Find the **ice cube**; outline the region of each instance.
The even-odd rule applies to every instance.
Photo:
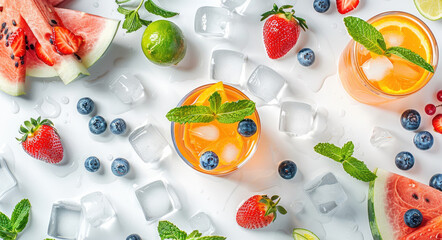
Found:
[[[191,134],[208,141],[214,141],[218,140],[219,136],[219,129],[214,125],[205,125],[207,126],[203,126],[195,128],[194,128],[189,131],[190,133]]]
[[[221,4],[223,7],[235,12],[239,14],[243,14],[243,13],[247,8],[251,1],[252,0],[221,0]]]
[[[240,84],[242,75],[245,68],[245,64],[248,57],[242,53],[234,51],[228,50],[213,50],[210,65],[210,75],[211,79],[218,81],[222,81],[226,83]]]
[[[214,231],[215,230],[212,222],[210,218],[207,214],[203,212],[199,212],[191,217],[189,220],[189,221],[191,228],[200,231],[203,235],[207,236],[211,235]]]
[[[279,94],[283,89],[286,85],[286,80],[282,76],[272,69],[268,67],[263,65],[259,65],[254,71],[249,78],[247,83],[247,87],[249,91],[257,97],[263,100],[267,103],[277,98]]]
[[[316,108],[306,103],[300,102],[283,102],[281,105],[280,117],[279,130],[286,133],[291,136],[298,137],[306,135],[314,130],[315,120],[317,115],[316,112]]]
[[[219,7],[203,6],[198,9],[195,15],[194,27],[196,33],[206,37],[224,37],[228,34],[228,29],[231,17],[231,13],[227,9]]]
[[[68,202],[57,202],[53,204],[52,209],[48,230],[48,235],[55,238],[65,239],[69,240],[73,240],[77,239],[78,234],[80,230],[82,216],[81,213],[81,206],[77,204]]]
[[[402,60],[395,61],[393,62],[394,76],[397,78],[409,79],[410,80],[419,79],[420,75],[420,73],[410,66],[413,64],[406,61],[401,59]]]
[[[124,74],[111,81],[108,84],[109,89],[114,93],[116,97],[126,104],[131,104],[136,102],[142,99],[145,95],[144,88],[139,79],[134,76],[130,74]]]
[[[402,34],[398,34],[390,32],[387,32],[383,34],[383,36],[385,40],[387,46],[390,47],[395,46],[399,46],[403,43],[404,39],[404,35]]]
[[[17,182],[14,176],[10,171],[7,165],[5,160],[0,155],[0,199],[8,192],[14,188],[17,184]]]
[[[163,218],[172,214],[179,210],[181,206],[178,198],[172,187],[168,185],[165,181],[161,180],[157,180],[137,189],[136,189],[135,193],[145,217],[148,222],[151,223],[161,218]]]
[[[390,142],[393,140],[393,137],[391,133],[387,130],[383,128],[379,127],[374,127],[373,130],[372,135],[370,139],[371,144],[376,147],[381,147]]]
[[[46,96],[38,101],[34,108],[34,109],[41,117],[46,118],[56,118],[60,115],[61,111],[61,107],[59,103],[52,98],[48,96]]]
[[[321,175],[305,185],[304,189],[315,207],[319,213],[328,215],[334,213],[338,207],[342,206],[346,201],[348,197],[340,184],[333,173],[329,172]]]
[[[147,125],[140,127],[132,132],[129,137],[129,141],[133,148],[141,159],[145,162],[150,164],[154,164],[167,157],[171,152],[170,146],[167,141],[160,132],[155,126],[151,124],[147,124]]]
[[[367,78],[368,79],[374,81],[380,81],[382,80],[390,74],[392,73],[393,69],[393,65],[389,59],[387,57],[383,56],[376,56],[378,57],[371,58],[365,62],[362,66],[362,70],[363,70]]]
[[[84,217],[93,227],[98,227],[111,220],[116,216],[115,212],[111,204],[104,194],[100,192],[95,192],[87,195],[81,198],[81,205]]]
[[[237,148],[235,144],[229,143],[227,143],[222,150],[221,157],[221,161],[222,159],[223,163],[228,164],[233,162],[237,160],[240,152],[240,149]]]

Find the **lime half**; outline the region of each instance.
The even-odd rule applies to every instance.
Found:
[[[426,18],[433,21],[438,20],[442,18],[442,0],[414,0],[414,2],[419,12]]]
[[[306,229],[298,228],[297,228],[293,230],[293,236],[294,240],[320,240],[314,233]]]

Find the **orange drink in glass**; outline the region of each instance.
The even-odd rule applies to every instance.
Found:
[[[244,165],[253,155],[259,140],[261,132],[260,119],[256,109],[254,113],[246,118],[251,119],[256,123],[257,131],[253,136],[245,137],[238,133],[238,123],[227,124],[221,123],[216,120],[209,123],[189,123],[183,124],[172,122],[171,129],[172,137],[176,151],[187,164],[194,169],[201,172],[212,175],[224,175],[232,172]],[[249,98],[239,90],[231,86],[220,83],[210,84],[199,87],[195,89],[185,96],[178,106],[193,105],[200,105],[209,106],[209,98],[215,91],[221,95],[222,103],[229,102],[234,102],[240,100],[249,100]],[[200,156],[207,151],[211,151],[217,154],[219,158],[219,164],[214,170],[206,170],[200,164]]]
[[[346,91],[356,100],[363,103],[375,105],[387,102],[408,96],[416,92],[422,88],[429,82],[434,74],[424,69],[393,54],[389,57],[377,55],[368,51],[365,47],[353,40],[351,40],[342,53],[339,62],[339,75],[342,83]],[[421,20],[410,14],[402,12],[385,12],[374,17],[367,21],[375,27],[384,37],[387,47],[397,46],[406,48],[418,54],[436,69],[438,61],[438,46],[436,40],[431,31]]]

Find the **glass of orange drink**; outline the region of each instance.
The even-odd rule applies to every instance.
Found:
[[[363,103],[375,105],[388,102],[397,99],[405,97],[414,93],[421,89],[429,82],[434,74],[395,55],[387,56],[380,56],[368,51],[365,47],[353,40],[351,40],[343,51],[339,61],[339,75],[342,83],[346,91],[356,100]],[[387,47],[391,47],[395,46],[407,48],[418,54],[436,69],[438,61],[438,46],[436,40],[431,31],[421,20],[410,14],[402,12],[386,12],[375,16],[367,21],[377,29],[384,37]]]
[[[187,164],[194,169],[200,172],[212,175],[224,175],[233,172],[242,166],[251,158],[255,151],[260,137],[261,132],[260,119],[256,109],[253,114],[245,118],[250,119],[256,123],[256,133],[249,137],[245,137],[238,133],[238,122],[229,124],[221,123],[216,120],[208,123],[189,123],[183,124],[172,122],[171,127],[172,137],[176,151],[185,162]],[[197,105],[209,106],[209,98],[214,92],[218,92],[221,96],[221,103],[234,102],[240,100],[250,100],[247,96],[239,90],[231,86],[218,82],[219,83],[200,86],[189,93],[182,99],[178,106]],[[219,164],[215,169],[208,170],[201,166],[200,159],[202,155],[209,151],[216,153],[219,158]]]

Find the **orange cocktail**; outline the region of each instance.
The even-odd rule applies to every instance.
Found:
[[[172,136],[176,150],[186,163],[193,168],[198,171],[212,175],[221,175],[229,173],[241,167],[246,161],[250,159],[256,149],[261,132],[260,119],[256,110],[253,114],[247,117],[255,122],[257,127],[257,131],[253,136],[247,137],[241,136],[238,132],[238,123],[227,124],[221,123],[215,120],[209,123],[188,123],[186,124],[172,123]],[[214,92],[218,92],[222,98],[222,103],[248,99],[248,97],[236,88],[220,83],[214,84],[204,85],[190,92],[179,104],[179,106],[190,105],[200,105],[209,106],[209,98]],[[207,151],[215,152],[219,157],[219,164],[214,170],[205,170],[200,164],[200,156]]]
[[[407,96],[416,92],[425,86],[434,74],[395,55],[389,57],[377,55],[368,51],[365,47],[351,40],[344,50],[340,58],[339,65],[339,75],[343,85],[347,92],[355,99],[360,102],[370,104],[378,104],[401,98]],[[431,31],[421,20],[410,14],[402,12],[387,12],[378,15],[368,20],[384,37],[387,47],[397,46],[407,48],[418,54],[436,69],[438,61],[438,48],[437,43]]]

